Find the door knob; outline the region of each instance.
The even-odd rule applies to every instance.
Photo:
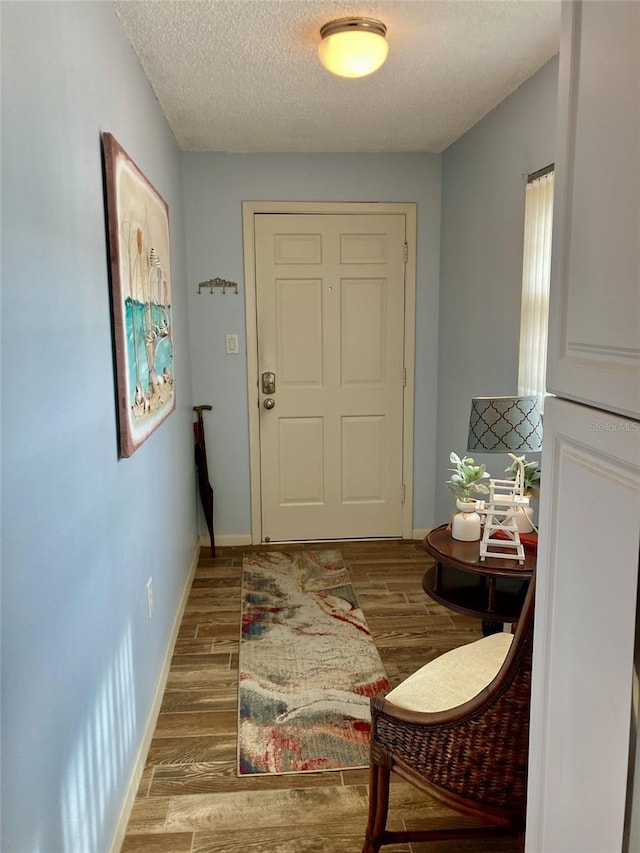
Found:
[[[272,398],[268,397],[263,400],[263,405],[265,409],[270,410],[274,408],[275,406],[275,400]]]

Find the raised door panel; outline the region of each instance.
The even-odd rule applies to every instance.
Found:
[[[385,357],[386,353],[386,281],[382,279],[366,279],[342,279],[341,284],[342,293],[341,308],[341,380],[343,385],[379,384],[384,381],[386,369]]]
[[[278,381],[283,386],[294,386],[298,387],[323,385],[323,377],[322,283],[321,279],[283,279],[279,278],[275,280],[276,356],[276,363],[278,367]]]
[[[303,234],[289,233],[274,234],[273,241],[273,260],[276,265],[307,264],[319,264],[322,260],[322,235],[318,233]]]
[[[323,504],[325,499],[323,474],[324,466],[324,441],[323,418],[281,418],[277,421],[279,433],[279,451],[281,460],[279,481],[280,485],[279,502],[281,506]]]
[[[374,416],[356,417],[342,417],[342,503],[379,503],[385,500],[386,487],[385,416]]]
[[[563,3],[563,30],[561,46],[551,294],[547,375],[548,390],[557,395],[635,417],[640,417],[640,48],[640,3],[611,2]]]
[[[387,250],[387,235],[383,233],[368,233],[343,233],[340,237],[340,263],[345,264],[386,264],[388,259]]]

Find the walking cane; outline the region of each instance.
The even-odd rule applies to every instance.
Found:
[[[199,490],[201,501],[210,538],[211,556],[216,557],[213,520],[214,500],[213,490],[209,480],[206,451],[204,423],[202,414],[204,410],[212,411],[212,405],[202,405],[192,407],[197,414],[197,420],[194,425],[195,458],[197,470]]]

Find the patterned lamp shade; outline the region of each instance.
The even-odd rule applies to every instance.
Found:
[[[542,421],[538,398],[531,396],[505,396],[501,397],[481,397],[472,399],[467,450],[471,451],[523,454],[527,452],[539,452],[542,448]]]

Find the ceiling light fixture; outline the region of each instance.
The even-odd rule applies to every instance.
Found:
[[[334,20],[327,23],[320,30],[321,41],[318,48],[319,59],[326,69],[339,76],[353,78],[366,76],[374,72],[382,66],[386,59],[389,47],[386,38],[386,25],[375,19],[359,17],[349,17]]]

